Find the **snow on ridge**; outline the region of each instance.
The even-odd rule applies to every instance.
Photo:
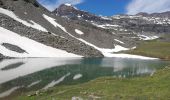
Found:
[[[54,26],[59,28],[66,33],[72,37],[76,39],[77,38],[68,32],[67,31],[65,28],[66,27],[64,27],[55,21],[57,20],[55,19],[44,14],[43,13],[43,17],[48,21]]]
[[[71,4],[67,3],[64,4],[64,5],[70,7],[72,7],[77,10],[79,9],[77,8]]]
[[[47,46],[43,44],[37,42],[28,38],[24,37],[21,36],[16,33],[15,33],[4,28],[0,27],[0,44],[5,43],[7,43],[18,46],[19,47],[26,51],[28,53],[20,53],[13,51],[10,50],[1,45],[0,46],[0,53],[4,55],[4,56],[15,57],[23,58],[24,57],[83,57],[81,56],[70,53],[66,52],[67,51],[62,50]]]
[[[29,27],[31,27],[38,30],[46,32],[48,32],[47,29],[46,29],[40,25],[31,20],[29,21],[33,24],[31,24],[26,21],[21,19],[17,16],[11,11],[1,8],[0,9],[0,13],[1,13],[10,17],[19,22],[20,22],[25,25]]]
[[[56,27],[58,27],[64,31],[65,32],[67,32],[65,28],[61,25],[59,24],[55,21],[57,19],[55,19],[44,14],[43,13],[43,17],[53,25]]]
[[[81,31],[77,29],[75,29],[75,32],[80,35],[81,35],[85,34]]]
[[[92,24],[100,28],[107,29],[109,29],[121,27],[122,26],[111,24],[102,24],[100,25],[96,23],[92,22]]]
[[[111,20],[113,19],[105,16],[100,16],[102,19],[107,20]]]

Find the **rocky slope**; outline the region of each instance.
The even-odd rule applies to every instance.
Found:
[[[140,41],[147,40],[155,39],[164,34],[170,34],[170,23],[169,18],[155,17],[151,17],[140,15],[131,16],[127,15],[119,15],[111,17],[107,17],[99,16],[92,14],[88,12],[82,11],[69,4],[64,4],[52,12],[48,11],[35,0],[0,0],[0,40],[1,38],[0,45],[0,57],[83,57],[97,57],[110,56],[113,52],[117,52],[123,50],[133,49]],[[23,50],[25,52],[19,52]]]
[[[58,20],[64,21],[62,18],[58,17],[57,17],[49,12],[44,8],[37,3],[36,2],[35,0],[1,0],[2,3],[1,8],[2,6],[0,13],[0,27],[2,27],[16,33],[20,35],[36,41],[43,44],[56,48],[79,55],[86,56],[84,57],[93,56],[102,56],[102,54],[98,51],[82,42],[78,40],[77,40],[69,35],[60,28],[58,27],[56,27],[43,17],[43,14],[55,19]],[[8,13],[3,13],[8,11],[13,12],[19,19],[27,21],[24,23],[35,25],[35,27],[23,24],[23,22],[17,20],[8,15]],[[37,28],[37,26],[39,27],[41,28]]]

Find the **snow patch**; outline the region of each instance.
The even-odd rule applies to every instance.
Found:
[[[79,38],[77,38],[79,40],[90,46],[95,48],[95,49],[99,50],[100,52],[102,52],[105,57],[111,57],[107,55],[107,53],[119,52],[119,51],[123,51],[123,50],[130,50],[128,48],[125,48],[119,45],[115,45],[115,48],[114,49],[105,49],[105,48],[100,48],[84,40]],[[105,55],[106,54],[106,55]]]
[[[75,32],[80,35],[81,35],[85,34],[81,31],[77,29],[75,29]]]
[[[125,43],[117,39],[113,39],[116,41],[122,44],[126,44]]]
[[[27,12],[24,12],[25,15],[27,15]]]
[[[80,18],[83,17],[79,15],[76,17]]]
[[[81,56],[66,52],[66,51],[58,49],[53,48],[37,42],[28,38],[24,37],[21,36],[16,33],[15,33],[4,28],[0,27],[0,44],[5,43],[7,43],[18,46],[19,47],[26,51],[28,53],[19,53],[9,50],[1,45],[0,46],[0,53],[4,55],[4,56],[15,57],[81,57]]]
[[[98,25],[100,24],[94,23],[92,21],[92,24],[100,28],[107,29],[113,29],[121,27],[122,26],[110,24],[104,24]]]
[[[21,23],[29,27],[31,27],[38,30],[46,32],[49,32],[47,30],[40,25],[31,20],[29,21],[34,24],[31,24],[26,21],[21,19],[17,16],[11,11],[1,8],[0,9],[0,13],[1,13],[8,16]]]
[[[113,19],[105,16],[100,16],[102,19],[107,20],[111,20]]]
[[[138,59],[142,59],[146,60],[144,59],[149,60],[155,60],[159,58],[154,58],[142,56],[135,55],[127,54],[117,54],[109,53],[105,53],[106,56],[109,57],[123,58],[127,58]]]
[[[138,35],[141,40],[153,40],[159,38],[158,36],[150,36],[142,35]]]

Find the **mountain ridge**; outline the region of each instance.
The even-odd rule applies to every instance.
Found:
[[[77,8],[70,4],[71,5],[66,4],[62,4],[52,12],[60,16],[67,16],[68,18],[77,20],[78,19],[82,19],[90,21],[95,21],[96,20],[101,21],[105,21],[109,22],[111,20],[107,20],[102,18],[101,17],[91,13],[77,9]]]
[[[166,11],[166,12],[157,13],[153,13],[149,14],[150,13],[141,12],[135,15],[139,15],[143,16],[147,17],[145,16],[150,17],[157,17],[166,18],[170,18],[170,11]]]
[[[169,19],[165,20],[166,19],[160,19],[147,17],[139,16],[122,15],[110,17],[97,16],[88,12],[82,11],[70,5],[62,5],[57,9],[53,13],[47,10],[34,0],[0,0],[2,3],[0,10],[0,25],[1,29],[5,29],[11,32],[13,32],[20,36],[24,37],[39,44],[44,45],[41,49],[37,46],[37,48],[31,48],[36,50],[44,51],[44,54],[48,54],[48,50],[46,53],[45,49],[50,48],[57,50],[63,50],[67,54],[73,54],[85,57],[113,57],[115,56],[114,52],[117,52],[123,50],[129,50],[134,48],[142,41],[155,39],[164,34],[170,34],[169,22],[170,23]],[[13,57],[19,57],[16,55],[27,55],[26,58],[35,53],[31,51],[26,48],[20,47],[23,46],[14,41],[15,43],[9,42],[10,46],[7,48],[2,44],[6,41],[11,41],[7,39],[8,40],[1,41],[0,50],[6,50],[4,51],[0,51],[1,55],[6,56],[5,54],[7,51],[16,56]],[[15,52],[20,50],[10,51],[17,48],[20,48],[26,51],[28,53],[26,54]],[[1,38],[1,39],[3,35],[1,32]],[[47,57],[52,55],[46,55]],[[75,16],[70,16],[70,14]],[[25,40],[21,41],[24,42]]]

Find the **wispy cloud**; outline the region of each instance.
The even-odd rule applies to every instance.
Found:
[[[49,10],[52,11],[58,7],[59,5],[67,3],[74,5],[76,5],[82,3],[83,3],[84,0],[38,0],[39,2],[40,3]]]
[[[126,9],[127,9],[127,14],[136,14],[140,12],[145,12],[150,13],[161,12],[170,11],[170,0],[132,0],[129,4]]]

